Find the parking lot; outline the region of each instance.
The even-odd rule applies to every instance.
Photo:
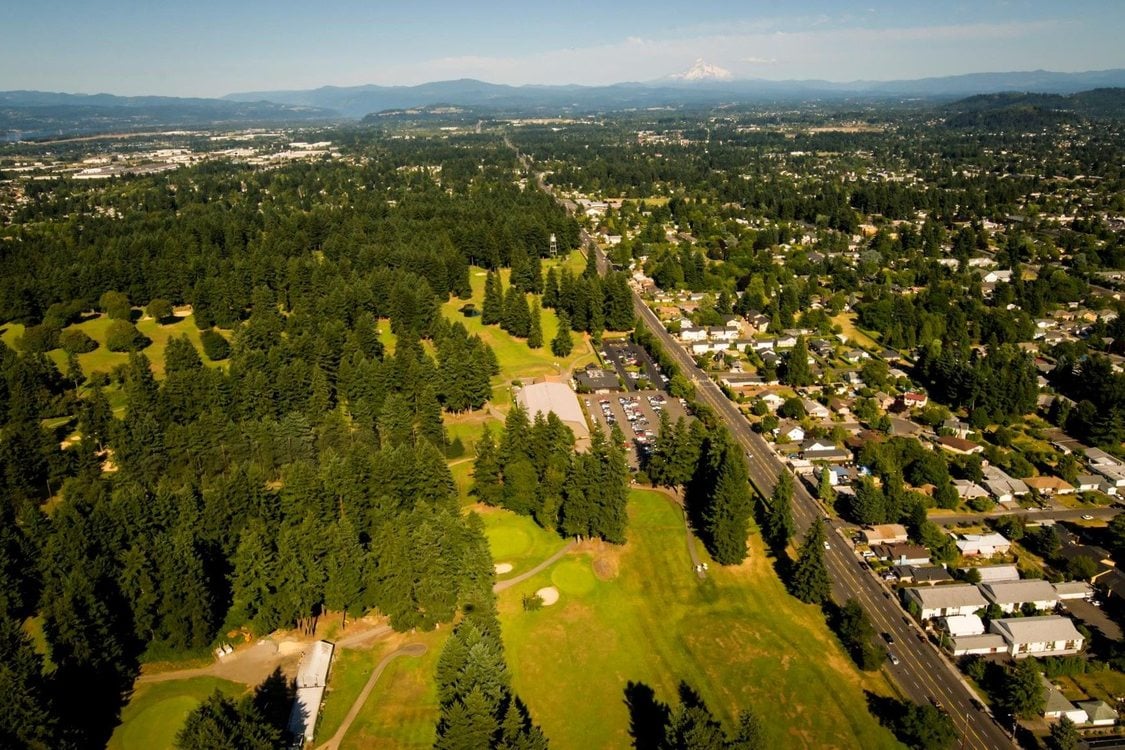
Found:
[[[686,411],[679,399],[674,398],[659,390],[633,391],[627,394],[591,394],[580,397],[592,423],[608,436],[612,425],[618,425],[626,440],[630,466],[637,469],[644,450],[655,441],[659,427],[661,412],[667,411],[673,423],[679,418],[686,415]]]
[[[615,369],[630,392],[638,391],[641,379],[647,380],[649,388],[663,389],[668,385],[659,367],[642,347],[624,340],[610,340],[603,343],[602,355],[607,364]]]

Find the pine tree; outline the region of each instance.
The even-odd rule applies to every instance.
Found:
[[[486,325],[494,325],[500,323],[503,318],[504,308],[504,300],[502,284],[498,274],[493,271],[489,271],[486,277],[484,299],[482,305],[482,323]]]
[[[812,374],[808,362],[808,348],[804,335],[799,335],[795,345],[791,351],[784,356],[781,376],[781,382],[794,387],[803,387],[812,384]]]
[[[723,442],[715,480],[704,515],[707,536],[710,542],[711,551],[717,561],[725,565],[740,564],[746,557],[752,503],[746,466],[740,450],[727,438]]]
[[[787,471],[782,470],[772,492],[767,520],[767,526],[770,542],[775,548],[782,549],[787,546],[795,531],[795,524],[792,511],[792,501],[794,489],[792,475]]]
[[[548,309],[552,309],[558,306],[559,302],[559,284],[558,275],[555,268],[553,267],[547,271],[544,286],[542,301],[542,306]]]
[[[484,504],[494,506],[499,505],[501,500],[500,469],[496,447],[490,430],[487,425],[483,429],[482,435],[476,446],[476,458],[473,465],[471,494]]]
[[[565,357],[569,356],[573,348],[573,341],[571,335],[569,317],[564,313],[559,313],[558,330],[551,342],[551,350],[554,355],[558,357]]]
[[[533,300],[530,309],[530,327],[527,339],[527,346],[532,349],[537,349],[543,347],[543,336],[540,305],[537,300]]]
[[[824,524],[818,520],[813,522],[806,534],[791,575],[790,588],[794,596],[806,603],[822,604],[829,599],[831,591],[829,574],[824,560]]]

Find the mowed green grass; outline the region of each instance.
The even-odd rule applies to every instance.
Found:
[[[341,743],[341,750],[364,750],[368,748],[419,749],[433,747],[439,710],[434,674],[440,653],[449,634],[448,626],[430,633],[412,634],[409,642],[425,642],[429,650],[421,657],[401,656],[388,665],[372,692],[367,702]]]
[[[470,333],[479,335],[495,352],[502,371],[500,378],[505,381],[513,379],[529,379],[546,375],[555,375],[586,364],[595,361],[595,355],[588,341],[579,333],[572,334],[575,345],[570,356],[563,358],[554,357],[548,346],[558,331],[558,319],[553,310],[543,310],[541,319],[543,331],[544,346],[536,350],[530,349],[524,340],[512,337],[497,326],[484,326],[479,315],[467,319],[459,309],[471,301],[479,313],[483,304],[486,270],[470,267],[470,278],[473,294],[471,300],[454,298],[442,306],[443,315],[450,320],[460,321]],[[580,254],[574,253],[562,262],[544,262],[544,271],[552,265],[559,265],[564,262],[570,267],[581,269],[583,261]],[[506,290],[509,280],[509,270],[503,269],[500,275]]]
[[[651,686],[660,700],[675,703],[680,680],[697,690],[730,729],[741,709],[752,709],[763,721],[768,748],[890,748],[899,746],[867,711],[863,689],[891,694],[883,676],[859,673],[825,625],[820,609],[799,603],[785,592],[755,536],[750,561],[731,569],[712,564],[707,581],[700,582],[693,573],[685,545],[682,516],[663,496],[650,491],[633,491],[630,500],[629,543],[621,549],[599,544],[498,595],[503,635],[515,688],[556,748],[625,748],[631,745],[625,689],[630,680]],[[534,612],[523,611],[521,597],[549,584],[560,588],[560,603]]]
[[[246,690],[245,686],[222,679],[210,677],[199,677],[190,679],[159,683],[141,684],[136,687],[131,699],[122,711],[122,720],[108,743],[108,750],[162,750],[173,747],[176,734],[182,727],[188,715],[217,689],[231,696],[241,696]]]
[[[506,510],[477,504],[472,508],[483,519],[485,532],[495,564],[508,563],[513,566],[513,571],[500,575],[500,579],[508,578],[530,569],[552,555],[568,542],[554,532],[541,528],[529,517],[521,516]],[[560,561],[559,566],[567,561]]]
[[[171,339],[186,335],[199,352],[204,365],[219,367],[225,364],[213,362],[203,354],[199,329],[195,326],[193,317],[190,315],[166,326],[149,317],[137,321],[136,328],[152,342],[143,351],[150,361],[156,378],[162,378],[164,374],[164,356],[167,345]],[[87,376],[95,372],[109,373],[117,366],[128,362],[128,353],[111,352],[105,345],[108,330],[112,320],[102,315],[70,326],[66,330],[81,330],[98,342],[99,347],[93,351],[78,355],[78,361]],[[0,339],[14,348],[25,327],[19,324],[10,324]],[[47,353],[60,370],[65,372],[66,354],[59,348]],[[229,331],[223,334],[229,336]]]

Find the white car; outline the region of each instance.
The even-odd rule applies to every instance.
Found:
[[[1090,521],[1094,520],[1094,516],[1090,514],[1082,514],[1081,519],[1085,521]]]
[[[831,549],[830,545],[828,541],[825,541],[824,544],[824,548],[825,550],[829,550]]]

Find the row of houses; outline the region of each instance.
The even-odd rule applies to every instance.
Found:
[[[975,584],[958,584],[922,588],[918,587],[903,589],[904,601],[917,605],[921,620],[931,620],[936,618],[972,614],[991,605],[996,605],[1004,613],[1009,614],[1019,611],[1026,605],[1031,605],[1037,610],[1053,610],[1064,600],[1092,598],[1093,592],[1089,585],[1081,582],[1055,583],[1034,579],[1017,579]]]

